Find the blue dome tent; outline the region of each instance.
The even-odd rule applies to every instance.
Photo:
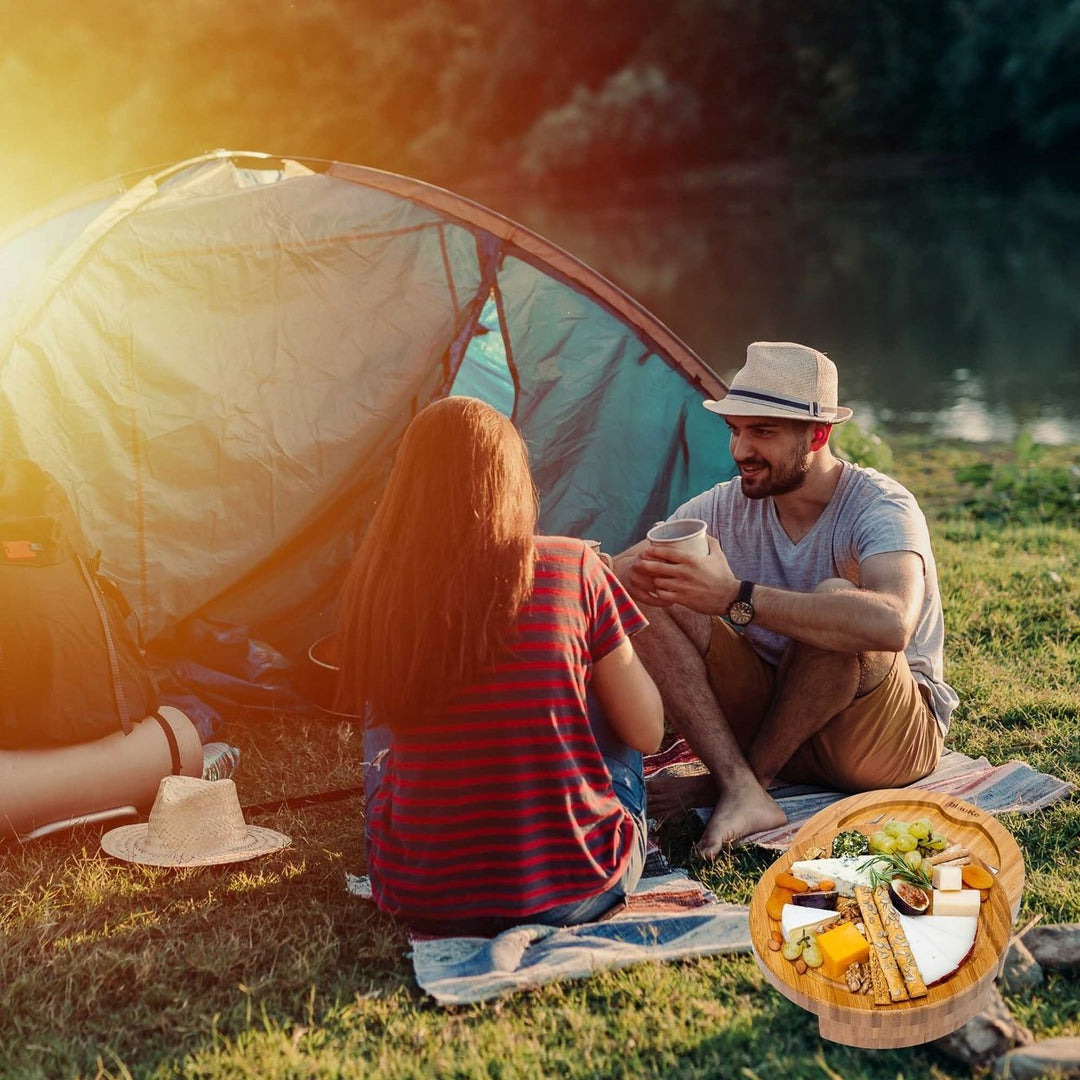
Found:
[[[241,626],[292,658],[331,628],[341,576],[383,484],[403,427],[423,403],[454,392],[482,396],[511,416],[528,443],[542,504],[541,531],[599,538],[612,553],[631,543],[687,496],[732,473],[726,428],[699,403],[726,391],[718,377],[656,319],[609,282],[553,244],[476,203],[415,180],[352,165],[220,151],[146,174],[99,185],[12,227],[0,240],[0,455],[35,459],[64,485],[107,572],[119,582],[151,644],[199,621]]]

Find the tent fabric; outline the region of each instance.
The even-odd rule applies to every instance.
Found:
[[[65,487],[95,548],[137,612],[147,639],[167,639],[195,619],[242,625],[293,657],[331,627],[341,576],[377,500],[405,424],[424,403],[453,392],[480,395],[511,415],[528,443],[541,499],[543,532],[598,537],[614,553],[689,495],[732,473],[726,430],[699,402],[725,392],[720,380],[660,323],[599,275],[529,231],[469,201],[426,184],[355,166],[219,152],[122,184],[100,186],[0,238],[0,456],[33,458]]]

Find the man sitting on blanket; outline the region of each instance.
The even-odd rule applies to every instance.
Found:
[[[648,788],[650,816],[716,804],[698,848],[702,856],[713,858],[727,842],[784,824],[785,813],[766,791],[774,778],[821,784],[852,792],[907,785],[936,768],[957,694],[943,681],[943,621],[935,565],[925,519],[912,494],[886,475],[838,460],[828,444],[833,426],[851,418],[851,410],[837,405],[837,368],[823,353],[799,344],[756,342],[724,399],[703,404],[726,419],[739,478],[720,484],[680,506],[671,518],[700,518],[708,523],[708,556],[663,550],[643,540],[616,559],[616,569],[651,621],[634,646],[661,691],[666,715],[709,769],[703,777],[657,775]]]

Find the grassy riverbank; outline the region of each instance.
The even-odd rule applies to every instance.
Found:
[[[89,1077],[288,1078],[297,1077],[611,1077],[882,1078],[961,1078],[971,1071],[929,1047],[897,1052],[863,1052],[819,1041],[814,1019],[768,987],[749,956],[640,967],[527,993],[490,1006],[445,1010],[434,1007],[412,982],[403,936],[386,917],[344,894],[344,872],[362,870],[361,803],[355,799],[255,819],[293,836],[288,852],[249,864],[176,872],[130,867],[99,857],[95,833],[55,839],[0,852],[0,984],[6,988],[0,1018],[0,1078]],[[1042,454],[965,446],[904,440],[893,443],[893,472],[921,497],[931,519],[946,609],[948,676],[962,696],[949,741],[954,748],[1000,762],[1018,757],[1080,784],[1080,532],[1074,507],[1057,490],[1080,460],[1080,448],[1056,448]],[[346,725],[285,718],[238,724],[226,734],[244,750],[238,784],[244,804],[359,783],[359,739]],[[1040,913],[1044,922],[1080,921],[1080,797],[1034,815],[1003,818],[1025,851],[1027,880],[1020,921]],[[1050,977],[1039,993],[1009,1001],[1015,1012],[1040,1037],[1080,1034],[1080,974]],[[728,899],[745,903],[768,856],[750,849],[730,855],[702,875]],[[956,470],[986,460],[996,463],[996,491],[966,512],[958,509],[976,490],[956,481]],[[996,520],[1004,509],[1027,523]]]

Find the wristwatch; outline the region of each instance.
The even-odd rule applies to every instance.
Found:
[[[727,613],[730,621],[735,625],[741,627],[748,625],[753,619],[755,614],[752,599],[754,585],[752,581],[743,580],[740,585],[736,600],[730,605]]]

